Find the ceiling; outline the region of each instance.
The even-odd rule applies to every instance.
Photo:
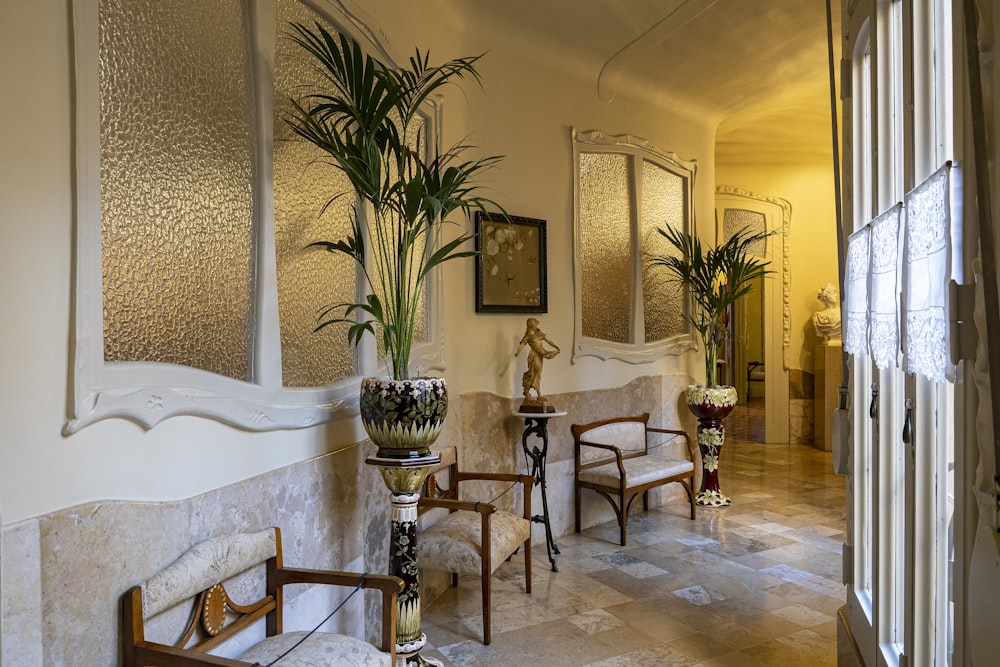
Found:
[[[831,155],[829,72],[825,0],[476,0],[475,9],[480,18],[533,44],[594,71],[595,91],[605,102],[633,87],[691,110],[718,121],[717,160],[740,155],[744,159],[795,159]],[[835,35],[839,35],[839,0],[832,0]]]

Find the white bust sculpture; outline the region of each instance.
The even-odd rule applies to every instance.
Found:
[[[817,298],[823,303],[824,309],[814,312],[812,319],[817,335],[822,339],[824,343],[828,343],[832,340],[841,340],[841,315],[838,291],[832,283],[827,283],[817,292]]]

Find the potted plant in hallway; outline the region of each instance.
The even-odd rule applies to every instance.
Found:
[[[351,214],[351,230],[346,238],[310,244],[354,259],[363,274],[366,296],[357,302],[334,304],[322,311],[317,329],[337,324],[345,324],[349,341],[356,346],[366,333],[378,337],[391,377],[362,379],[359,404],[362,422],[378,452],[365,462],[378,468],[392,496],[389,572],[402,578],[405,585],[397,600],[397,652],[408,665],[435,664],[418,654],[427,639],[420,629],[419,577],[416,522],[419,491],[429,470],[440,458],[429,449],[442,428],[448,404],[444,378],[411,378],[410,358],[420,305],[430,271],[444,262],[475,254],[461,247],[475,235],[465,230],[447,241],[441,235],[450,215],[502,207],[478,194],[475,177],[498,162],[498,157],[461,161],[466,146],[460,144],[441,154],[434,146],[421,147],[424,138],[418,110],[440,87],[469,77],[478,82],[477,57],[458,58],[432,67],[426,54],[416,53],[404,67],[396,67],[364,55],[358,42],[344,35],[333,35],[317,23],[314,29],[293,23],[291,38],[311,56],[311,65],[322,77],[322,87],[293,101],[288,124],[297,136],[324,151],[332,165],[347,175],[357,199]],[[332,200],[346,193],[333,193]]]
[[[444,378],[411,378],[410,358],[417,317],[429,272],[444,262],[476,253],[461,247],[475,235],[468,230],[445,242],[441,232],[450,215],[501,206],[479,194],[474,178],[500,160],[496,157],[460,161],[466,146],[460,144],[441,154],[430,146],[421,151],[422,125],[415,120],[422,104],[441,87],[468,78],[478,82],[477,57],[458,58],[437,66],[429,65],[428,54],[417,51],[406,66],[396,67],[364,55],[358,42],[344,35],[333,35],[317,23],[314,29],[294,23],[291,38],[311,56],[311,65],[322,75],[324,86],[293,101],[288,124],[297,136],[321,149],[349,179],[357,197],[347,238],[310,244],[352,257],[361,269],[368,292],[361,302],[333,304],[322,311],[317,329],[337,324],[346,324],[349,341],[356,345],[366,333],[378,336],[391,378],[363,378],[359,403],[363,423],[381,458],[415,458],[430,455],[429,445],[437,438],[448,407]]]
[[[693,302],[693,312],[685,316],[700,336],[704,354],[705,378],[704,385],[690,385],[685,392],[686,403],[699,421],[697,439],[702,458],[703,472],[701,487],[696,497],[697,505],[719,507],[731,505],[731,499],[720,491],[718,479],[719,456],[724,440],[724,419],[738,402],[736,388],[718,384],[718,361],[730,331],[727,325],[727,313],[733,304],[752,290],[754,280],[772,272],[766,268],[771,262],[753,253],[753,248],[764,243],[774,232],[757,232],[744,228],[734,233],[724,242],[713,248],[705,248],[698,237],[667,226],[657,230],[677,252],[648,256],[648,264],[666,269],[669,280],[687,289]]]

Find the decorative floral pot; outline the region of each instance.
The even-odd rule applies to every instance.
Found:
[[[370,438],[378,447],[377,456],[381,458],[407,459],[431,456],[430,446],[439,436],[447,412],[448,400],[445,380],[441,378],[424,378],[405,380],[367,377],[362,380],[360,395],[360,411],[363,425]]]
[[[731,499],[720,491],[718,476],[719,458],[725,435],[723,420],[735,407],[737,399],[736,388],[728,386],[706,387],[702,385],[692,385],[687,388],[685,396],[688,407],[698,419],[697,440],[702,460],[703,472],[700,490],[696,496],[696,504],[709,507],[723,507],[731,505]]]

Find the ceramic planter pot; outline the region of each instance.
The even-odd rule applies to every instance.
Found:
[[[367,377],[362,380],[360,395],[360,411],[363,425],[370,438],[378,447],[377,456],[381,458],[406,459],[431,456],[430,447],[439,435],[447,413],[448,401],[446,385],[444,378],[423,378],[407,380]]]
[[[720,491],[718,475],[720,452],[724,442],[725,432],[723,420],[736,406],[737,394],[734,387],[722,386],[707,388],[701,385],[690,385],[686,391],[685,400],[692,413],[698,418],[697,439],[702,461],[703,472],[700,490],[696,496],[696,504],[708,507],[725,507],[731,505],[731,499]]]

